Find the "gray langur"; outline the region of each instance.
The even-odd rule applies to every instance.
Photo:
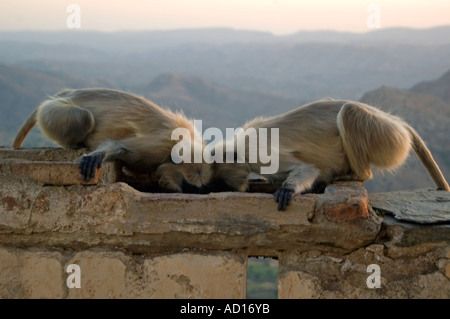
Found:
[[[398,117],[389,114],[369,105],[358,102],[328,99],[307,104],[281,115],[265,118],[257,118],[246,123],[242,129],[255,128],[258,133],[260,128],[279,128],[279,143],[278,147],[279,167],[276,173],[264,176],[272,183],[282,185],[274,194],[279,210],[285,210],[294,194],[307,192],[317,185],[324,185],[338,179],[365,181],[373,177],[371,166],[383,169],[393,170],[404,163],[411,149],[413,149],[439,189],[449,191],[449,186],[427,147],[415,130]],[[224,190],[244,191],[248,189],[248,175],[253,172],[259,174],[262,164],[259,159],[255,162],[249,161],[249,150],[247,142],[244,163],[214,163],[214,183]],[[239,136],[237,134],[234,138],[234,144]],[[268,143],[269,152],[272,143]]]
[[[203,141],[195,136],[202,136],[194,133],[195,129],[193,123],[182,115],[164,109],[140,96],[116,90],[95,88],[89,89],[64,90],[43,102],[29,116],[19,130],[12,145],[13,148],[20,148],[26,136],[36,123],[44,134],[61,146],[67,148],[87,148],[92,151],[81,158],[79,167],[83,180],[87,181],[94,176],[95,169],[101,166],[102,162],[111,161],[117,159],[123,162],[126,168],[132,172],[138,174],[154,172],[159,186],[165,190],[175,192],[182,192],[185,183],[200,187],[208,182],[211,176],[211,165],[204,163],[185,163],[173,164],[171,156],[172,147],[178,142],[170,138],[174,128],[186,128],[191,134],[190,147],[198,147],[203,148]]]

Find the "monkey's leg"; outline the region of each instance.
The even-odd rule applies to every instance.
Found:
[[[84,181],[89,181],[95,174],[95,170],[101,166],[102,162],[106,162],[115,160],[120,156],[128,152],[126,148],[125,148],[116,141],[108,140],[100,145],[97,149],[90,153],[82,156],[79,166],[79,170],[82,176]]]
[[[75,149],[86,146],[85,141],[86,137],[95,129],[95,121],[92,112],[75,104],[70,100],[58,98],[52,98],[42,103],[39,107],[37,111],[36,117],[38,125],[44,134],[49,138],[66,148],[70,148]]]
[[[320,170],[311,164],[301,164],[294,167],[290,172],[280,188],[274,194],[275,200],[278,204],[278,211],[284,211],[290,203],[292,196],[296,193],[300,193],[312,188],[313,184],[320,175]]]

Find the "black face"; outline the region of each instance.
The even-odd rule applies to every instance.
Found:
[[[324,193],[325,189],[327,185],[327,183],[322,181],[317,181],[313,184],[312,189],[308,192],[316,194],[320,194]]]
[[[200,194],[208,194],[214,192],[221,192],[236,191],[226,184],[223,180],[219,178],[214,178],[216,179],[211,180],[208,184],[198,187],[189,183],[184,180],[183,179],[182,190],[183,193]]]
[[[184,179],[181,186],[182,188],[182,193],[197,194],[201,194],[201,190],[203,187],[201,188],[189,183],[185,180]]]

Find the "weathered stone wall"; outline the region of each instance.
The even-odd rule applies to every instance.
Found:
[[[220,193],[205,195],[148,193],[138,191],[124,182],[117,163],[105,165],[91,182],[82,184],[75,161],[83,152],[57,149],[0,149],[0,298],[246,298],[247,259],[250,255],[277,258],[279,266],[278,294],[280,298],[450,298],[450,238],[449,219],[426,225],[399,221],[388,214],[384,216],[374,210],[363,185],[356,183],[339,183],[329,186],[324,193],[297,196],[285,212],[278,211],[271,195],[262,193]],[[72,273],[65,272],[72,263],[79,266],[81,288],[69,288],[67,282]],[[366,281],[377,273],[367,272],[368,265],[379,265],[381,288],[369,288]],[[450,203],[450,196],[445,192],[429,192],[442,203]]]

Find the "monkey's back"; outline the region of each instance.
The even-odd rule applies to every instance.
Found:
[[[305,163],[313,163],[320,169],[328,174],[333,172],[335,168],[340,168],[348,166],[347,165],[336,121],[337,115],[342,107],[347,101],[323,100],[301,106],[289,112],[276,116],[268,118],[259,118],[247,123],[244,127],[265,128],[279,128],[279,142],[280,164],[292,162],[293,158]]]
[[[144,98],[133,94],[115,90],[98,88],[90,89],[65,90],[56,95],[55,98],[63,98],[82,108],[90,111],[93,115],[95,122],[95,128],[91,134],[87,137],[85,143],[89,147],[94,148],[107,139],[118,140],[151,136],[155,139],[161,138],[165,140],[170,137],[172,130],[177,127],[185,127],[192,131],[192,123],[181,115],[162,108],[150,101]]]

